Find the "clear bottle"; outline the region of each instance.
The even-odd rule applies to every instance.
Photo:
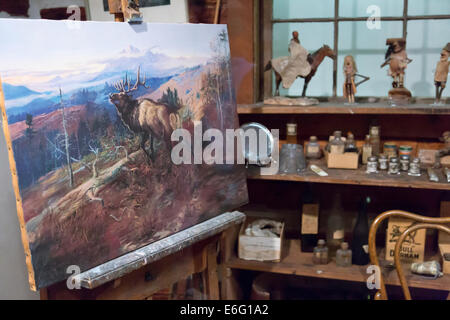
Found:
[[[327,223],[327,240],[329,251],[329,257],[331,258],[335,257],[336,252],[341,246],[344,241],[345,232],[344,221],[342,217],[343,211],[341,204],[341,197],[339,193],[335,193],[333,204]]]
[[[343,154],[345,151],[345,143],[342,138],[342,132],[340,131],[335,131],[333,135],[334,136],[332,140],[330,142],[329,147],[330,153],[335,154]]]
[[[350,267],[352,264],[352,250],[349,249],[349,246],[347,242],[344,242],[341,244],[341,248],[337,250],[336,255],[336,265],[342,267]]]
[[[370,143],[372,146],[372,155],[377,156],[379,155],[380,151],[380,145],[381,147],[380,140],[380,127],[378,126],[373,126],[371,127],[370,128]]]
[[[372,155],[372,145],[370,142],[370,135],[366,135],[365,142],[362,149],[362,162],[363,164],[367,164],[368,160]]]
[[[327,249],[325,240],[321,239],[317,242],[317,246],[313,249],[313,256],[312,260],[314,264],[319,265],[323,265],[328,263],[328,247]]]
[[[306,158],[309,159],[320,159],[322,155],[319,143],[318,144],[318,140],[316,136],[311,136],[309,141],[306,147]]]

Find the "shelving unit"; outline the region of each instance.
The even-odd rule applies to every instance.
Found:
[[[312,254],[300,252],[300,240],[285,240],[283,250],[284,256],[280,262],[268,262],[248,261],[240,259],[234,255],[230,258],[226,264],[228,268],[243,270],[247,270],[299,276],[359,282],[366,282],[369,275],[367,272],[367,266],[358,266],[354,265],[348,268],[338,267],[333,260],[326,265],[314,265],[312,262]],[[426,280],[421,276],[415,275],[406,270],[407,279],[408,283],[411,288],[417,288],[447,291],[450,287],[450,275],[444,275],[444,277],[434,280]],[[399,286],[400,284],[396,272],[394,268],[384,267],[382,271],[384,275],[385,284]],[[385,261],[383,265],[388,265]]]
[[[312,106],[296,106],[274,105],[270,105],[262,103],[252,104],[242,104],[238,105],[238,114],[354,114],[395,115],[450,115],[450,105],[443,105],[438,107],[427,104],[416,104],[392,107],[386,103],[362,103],[354,106],[350,106],[343,103],[323,102],[318,105]]]
[[[375,119],[381,123],[382,137],[415,146],[415,150],[422,148],[442,148],[437,139],[450,123],[450,104],[436,107],[423,103],[393,107],[384,102],[372,103],[362,103],[352,106],[336,102],[322,102],[315,106],[293,106],[269,105],[262,103],[238,105],[238,114],[242,123],[253,121],[261,122],[270,129],[279,129],[282,137],[286,121],[298,121],[302,141],[311,135],[319,135],[323,137],[337,128],[348,130],[358,129],[359,138],[363,138],[363,132],[368,131],[369,119]],[[384,191],[396,198],[395,189],[401,189],[415,197],[425,192],[433,194],[433,203],[428,205],[432,208],[438,206],[434,201],[450,194],[450,184],[447,183],[442,170],[437,170],[440,182],[430,182],[424,167],[420,177],[412,177],[403,172],[399,175],[393,176],[384,171],[377,174],[366,174],[364,165],[360,165],[358,170],[328,169],[324,158],[308,162],[307,170],[299,174],[287,175],[260,175],[258,168],[249,167],[247,173],[248,178],[255,190],[249,189],[251,203],[247,209],[249,215],[255,216],[251,209],[252,205],[264,205],[268,198],[259,189],[266,190],[294,188],[298,182],[300,191],[302,183],[312,183],[330,190],[324,185],[351,186],[358,188],[389,188],[395,192]],[[283,257],[279,263],[270,262],[246,261],[238,258],[233,250],[224,264],[227,269],[236,271],[243,270],[288,275],[320,279],[328,279],[360,283],[366,283],[368,276],[366,270],[367,266],[352,266],[348,268],[337,267],[333,261],[326,265],[320,266],[312,264],[312,254],[301,252],[299,239],[285,239],[283,250]],[[425,279],[406,270],[407,279],[409,287],[444,292],[450,290],[450,274],[434,281]],[[273,203],[259,216],[276,219],[286,215],[282,197],[284,192],[280,190],[280,204]],[[395,269],[388,266],[387,262],[383,261],[383,275],[387,286],[400,286]],[[328,176],[322,177],[309,170],[312,163],[327,171]],[[299,223],[300,217],[294,218],[301,213],[300,208],[288,214],[290,223]],[[418,214],[439,215],[436,211],[428,212],[425,206],[417,210]],[[404,119],[409,125],[398,126]],[[350,202],[359,201],[355,198],[346,200]],[[381,203],[387,199],[378,199]],[[299,235],[294,232],[294,238]],[[266,186],[260,185],[271,182]],[[439,257],[426,257],[430,259]],[[298,228],[299,224],[292,227]],[[381,252],[380,257],[384,256]]]
[[[367,174],[365,171],[365,166],[360,166],[360,168],[355,170],[335,169],[328,169],[325,160],[321,160],[309,161],[307,169],[304,172],[297,175],[283,175],[279,174],[273,175],[261,175],[257,174],[254,168],[249,168],[248,175],[248,179],[257,180],[267,180],[288,181],[335,184],[358,185],[384,187],[411,188],[418,189],[446,190],[450,190],[450,183],[444,182],[446,181],[442,170],[436,170],[441,182],[429,182],[427,173],[423,171],[421,177],[412,177],[403,172],[399,175],[393,176],[384,171],[377,174]],[[313,163],[323,169],[328,173],[328,177],[322,177],[314,173],[310,168]]]

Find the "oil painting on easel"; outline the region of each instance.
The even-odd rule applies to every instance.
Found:
[[[0,19],[0,73],[4,96],[3,123],[7,143],[12,149],[10,160],[18,204],[18,214],[29,268],[31,289],[38,289],[63,280],[70,276],[65,272],[70,265],[77,265],[83,271],[240,206],[248,201],[244,169],[238,165],[174,164],[170,159],[174,144],[169,137],[176,128],[183,128],[193,134],[195,122],[200,122],[204,128],[231,129],[237,126],[236,105],[231,84],[229,48],[226,25],[146,24],[131,26],[125,23],[69,23],[57,21]]]

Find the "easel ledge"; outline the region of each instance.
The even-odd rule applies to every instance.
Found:
[[[127,254],[86,271],[74,277],[74,280],[81,284],[81,287],[88,289],[93,289],[108,282],[118,279],[125,275],[142,267],[177,252],[198,242],[218,234],[234,225],[241,224],[245,219],[245,214],[237,211],[225,213],[175,234],[146,246]]]

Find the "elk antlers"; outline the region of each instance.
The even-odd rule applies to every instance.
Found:
[[[143,80],[141,80],[140,71],[140,67],[138,67],[137,73],[137,77],[136,82],[133,87],[130,88],[130,78],[129,78],[127,73],[126,72],[125,78],[115,83],[114,84],[114,88],[120,92],[118,93],[126,93],[126,94],[136,90],[141,86],[148,88],[146,85],[146,79],[145,74]]]

